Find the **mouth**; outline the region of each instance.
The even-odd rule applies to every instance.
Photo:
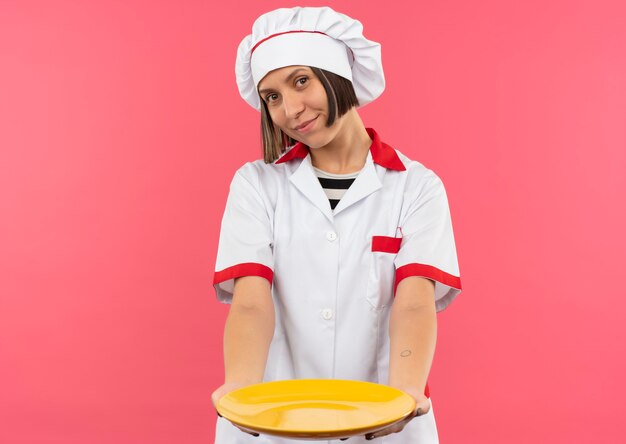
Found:
[[[298,126],[294,128],[294,130],[303,133],[303,132],[307,132],[313,125],[316,120],[319,116],[319,115],[315,117],[315,118],[305,122]]]

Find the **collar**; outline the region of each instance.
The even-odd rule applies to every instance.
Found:
[[[372,157],[373,162],[388,169],[402,171],[406,170],[402,162],[393,148],[381,141],[379,135],[371,128],[365,128],[372,141],[369,149]],[[303,159],[309,155],[309,147],[300,142],[298,142],[288,151],[281,156],[275,163],[278,164],[290,161],[296,159]]]

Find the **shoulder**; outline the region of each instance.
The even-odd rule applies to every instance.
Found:
[[[231,193],[245,193],[251,195],[255,195],[257,199],[261,199],[265,204],[267,208],[274,208],[281,193],[285,188],[290,176],[290,169],[294,167],[291,163],[285,164],[265,163],[262,159],[257,161],[248,162],[241,166],[235,173],[231,185]]]
[[[273,163],[266,163],[260,159],[254,161],[248,162],[241,166],[235,173],[235,179],[245,180],[255,186],[271,185],[272,183],[280,180],[285,174],[286,166],[282,164],[277,165]]]
[[[439,176],[433,171],[418,161],[411,159],[395,148],[396,153],[406,169],[403,173],[405,177],[405,194],[409,194],[415,198],[422,196],[426,193],[441,191],[445,192],[443,182]]]

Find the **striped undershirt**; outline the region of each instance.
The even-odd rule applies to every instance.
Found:
[[[361,171],[345,174],[336,174],[327,172],[314,167],[313,167],[324,191],[329,200],[331,208],[333,211],[339,202],[360,172]]]

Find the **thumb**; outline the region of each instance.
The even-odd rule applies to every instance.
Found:
[[[416,404],[415,415],[416,416],[421,416],[426,414],[430,411],[431,407],[431,406],[430,402],[428,398],[424,398],[426,399],[421,400]]]

